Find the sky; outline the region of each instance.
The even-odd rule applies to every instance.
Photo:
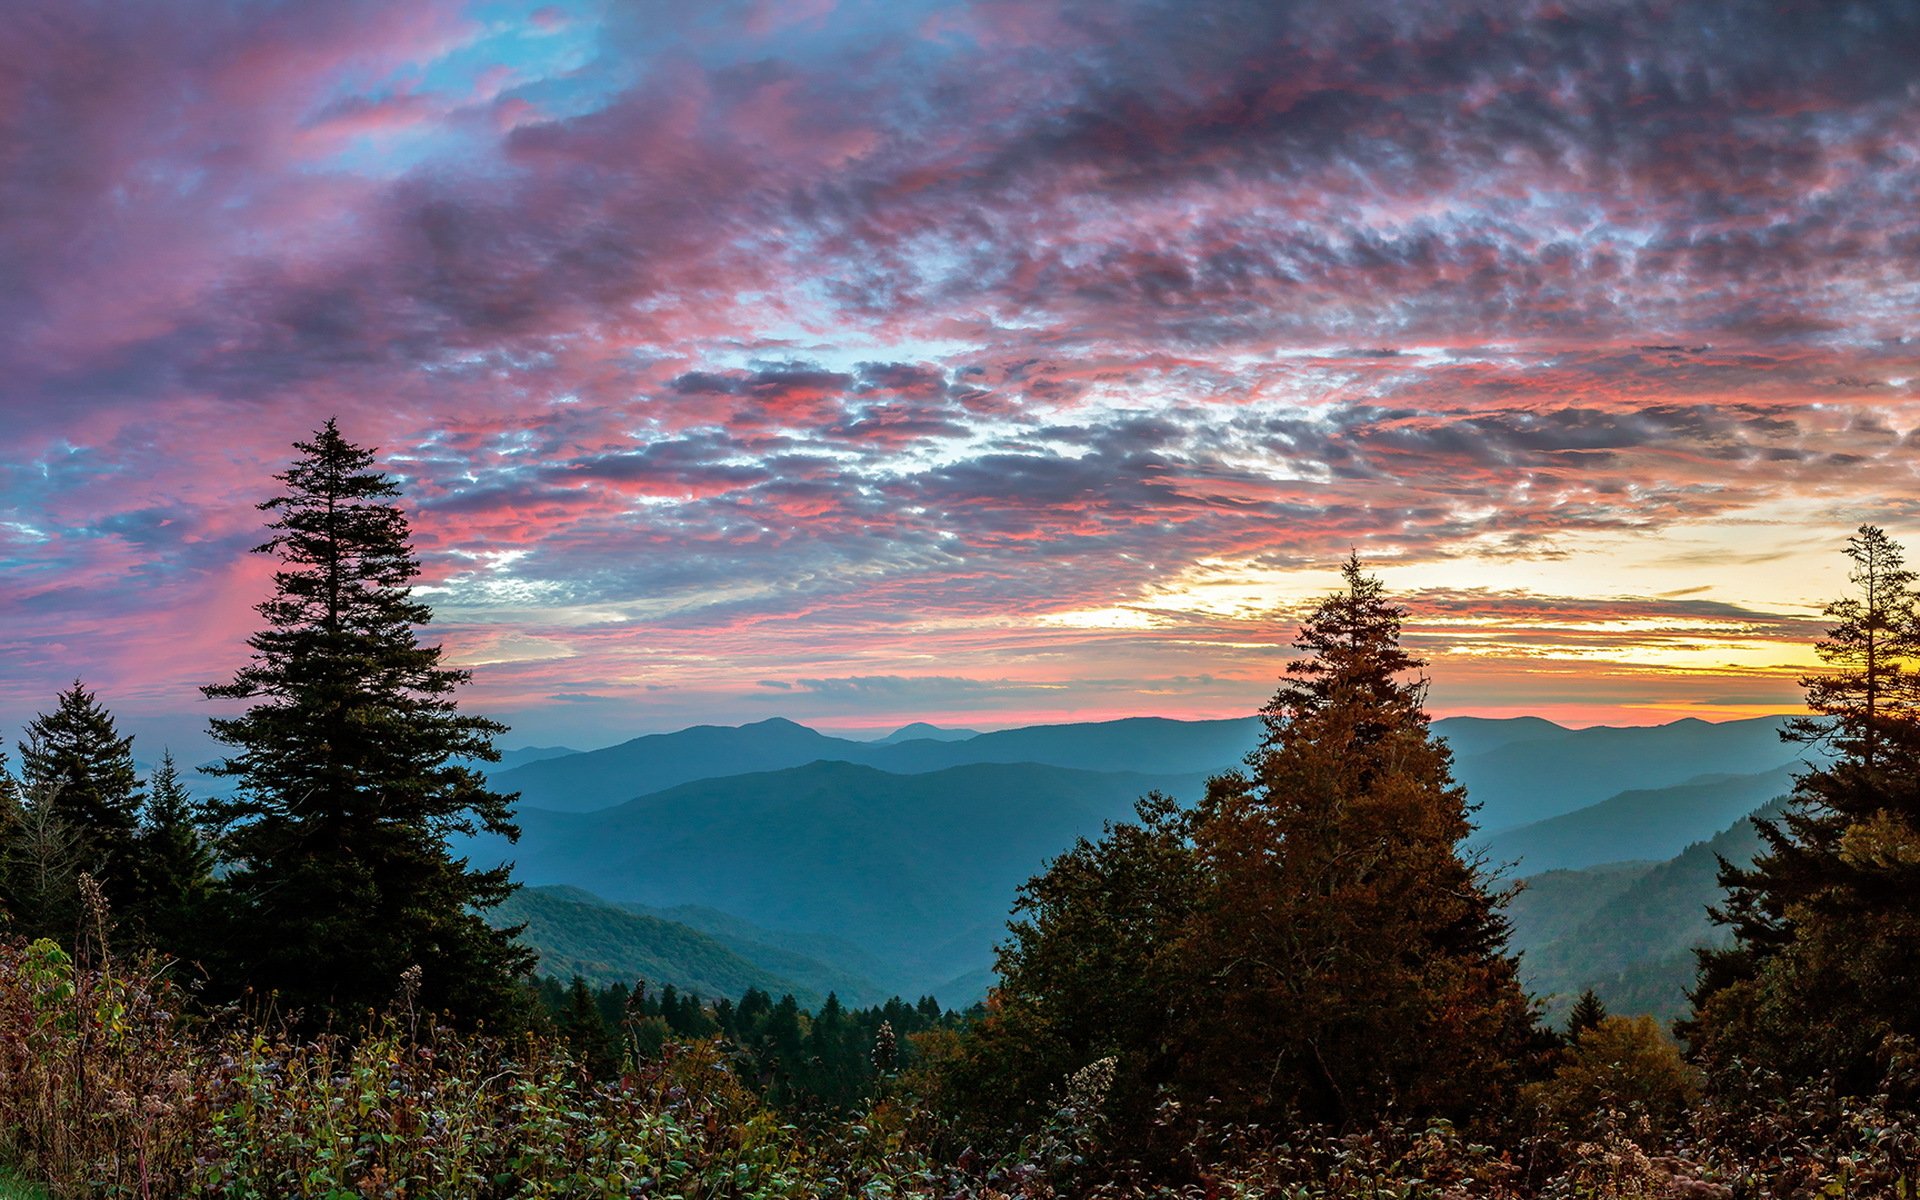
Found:
[[[135,729],[187,739],[211,711],[197,691],[239,667],[273,564],[249,552],[291,445],[331,416],[401,481],[436,621],[427,633],[474,674],[463,705],[512,723],[506,744],[598,745],[641,732],[782,716],[837,730],[1250,713],[1273,691],[1301,616],[1356,550],[1410,609],[1407,641],[1429,660],[1433,711],[1632,725],[1792,710],[1855,525],[1920,533],[1914,430],[1920,423],[1920,5],[1785,1],[1323,3],[1090,0],[716,0],[704,4],[14,0],[0,29],[0,734],[8,734],[78,674]]]

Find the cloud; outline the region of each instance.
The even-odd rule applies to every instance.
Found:
[[[920,5],[536,10],[520,21],[456,5],[121,6],[30,1],[0,35],[0,532],[3,709],[66,677],[79,646],[116,645],[95,669],[144,703],[167,703],[238,656],[267,567],[244,554],[288,444],[334,414],[403,476],[433,595],[464,645],[496,647],[482,683],[514,705],[567,693],[627,695],[640,676],[714,696],[781,690],[705,679],[714,645],[748,664],[736,680],[926,680],[924,655],[1002,687],[1016,674],[1099,694],[1126,631],[1074,629],[1044,619],[1158,602],[1220,561],[1273,589],[1353,547],[1479,581],[1685,526],[1784,522],[1796,547],[1875,514],[1911,525],[1919,350],[1911,339],[1920,140],[1910,79],[1920,15],[1901,3],[1422,4],[961,2]],[[1153,642],[1155,678],[1216,676],[1207,704],[1245,703],[1271,656],[1240,625],[1186,615]],[[1623,550],[1635,571],[1786,569],[1744,543],[1684,555]],[[552,642],[581,650],[565,664],[515,651]],[[833,698],[907,703],[876,686]]]

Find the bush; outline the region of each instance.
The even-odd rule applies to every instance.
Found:
[[[1678,1129],[1701,1087],[1698,1073],[1684,1061],[1678,1048],[1650,1016],[1608,1016],[1578,1034],[1549,1079],[1528,1087],[1526,1100],[1550,1133],[1579,1136],[1600,1126],[1602,1116],[1610,1111],[1626,1119],[1638,1133],[1659,1137]]]

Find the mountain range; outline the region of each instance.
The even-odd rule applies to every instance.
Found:
[[[493,770],[494,785],[520,791],[518,845],[480,839],[467,848],[477,862],[511,859],[526,890],[515,913],[553,969],[602,979],[637,974],[705,992],[740,984],[848,999],[931,993],[953,1006],[979,998],[991,981],[990,964],[1018,886],[1075,841],[1130,815],[1134,799],[1152,789],[1192,802],[1209,774],[1237,766],[1260,737],[1260,718],[1195,722],[1148,718],[979,733],[909,726],[880,741],[854,742],[781,720],[651,735],[595,751],[538,750]],[[1530,883],[1515,903],[1516,940],[1530,984],[1546,995],[1600,981],[1621,1001],[1669,1009],[1689,938],[1705,936],[1704,907],[1716,894],[1695,843],[1739,847],[1745,815],[1788,790],[1800,751],[1778,740],[1780,719],[1573,730],[1536,718],[1438,720],[1483,826],[1472,846]],[[1612,927],[1567,924],[1608,910],[1633,944],[1607,940]],[[1640,905],[1629,921],[1610,905]],[[1642,942],[1659,962],[1636,956]]]

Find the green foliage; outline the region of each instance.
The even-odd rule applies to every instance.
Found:
[[[1803,678],[1812,715],[1792,722],[1788,736],[1832,749],[1835,759],[1798,777],[1790,806],[1780,821],[1758,823],[1766,847],[1750,868],[1727,862],[1720,874],[1728,899],[1714,917],[1732,929],[1734,945],[1703,953],[1689,1036],[1709,1070],[1722,1075],[1757,1065],[1784,1079],[1830,1078],[1841,1094],[1864,1095],[1882,1076],[1891,1044],[1920,1035],[1920,1009],[1912,1001],[1920,982],[1920,673],[1911,668],[1920,648],[1920,612],[1900,547],[1874,526],[1863,526],[1847,545],[1854,593],[1827,606],[1832,625],[1816,651],[1831,670]]]
[[[1126,1130],[1145,1129],[1160,1092],[1182,1078],[1185,1031],[1173,1023],[1187,1009],[1196,978],[1184,942],[1201,904],[1206,882],[1192,847],[1192,814],[1157,792],[1138,802],[1138,822],[1110,825],[1101,839],[1082,840],[1019,890],[1010,940],[999,948],[1000,981],[964,1053],[950,1064],[947,1093],[979,1136],[1038,1125],[1056,1108],[1061,1082],[1095,1060],[1115,1059],[1110,1100]]]
[[[76,835],[84,866],[99,880],[110,901],[119,907],[134,897],[138,890],[137,830],[142,799],[131,751],[132,737],[120,735],[112,715],[78,679],[59,695],[53,712],[39,715],[27,726],[26,738],[20,745],[22,779],[28,793]]]
[[[1576,1040],[1599,1025],[1608,1015],[1606,1007],[1592,988],[1588,988],[1578,997],[1569,1014],[1565,1026],[1565,1036],[1570,1040]]]
[[[408,586],[419,571],[395,484],[373,467],[373,453],[347,442],[330,420],[279,478],[287,490],[259,507],[274,514],[271,538],[257,549],[278,559],[273,595],[257,607],[267,626],[249,639],[253,657],[229,683],[203,688],[210,698],[251,702],[244,715],[214,719],[213,733],[236,751],[215,769],[240,783],[238,794],[209,805],[230,870],[222,881],[219,980],[230,995],[244,985],[271,992],[315,1027],[333,1021],[352,1024],[393,994],[403,970],[422,968],[422,1003],[470,1022],[513,1020],[516,980],[530,965],[531,955],[475,912],[499,903],[513,888],[504,868],[474,871],[448,851],[447,838],[485,831],[512,838],[508,797],[490,791],[469,762],[495,760],[492,740],[504,726],[459,713],[452,695],[468,675],[442,665],[440,647],[419,645],[415,631],[432,617]]]
[[[1610,1114],[1627,1119],[1632,1127],[1660,1138],[1677,1131],[1701,1087],[1698,1073],[1684,1061],[1676,1044],[1648,1016],[1606,1016],[1595,998],[1587,1013],[1590,1020],[1570,1029],[1570,1042],[1549,1078],[1526,1089],[1527,1103],[1547,1125],[1562,1135],[1575,1136],[1599,1127]]]

